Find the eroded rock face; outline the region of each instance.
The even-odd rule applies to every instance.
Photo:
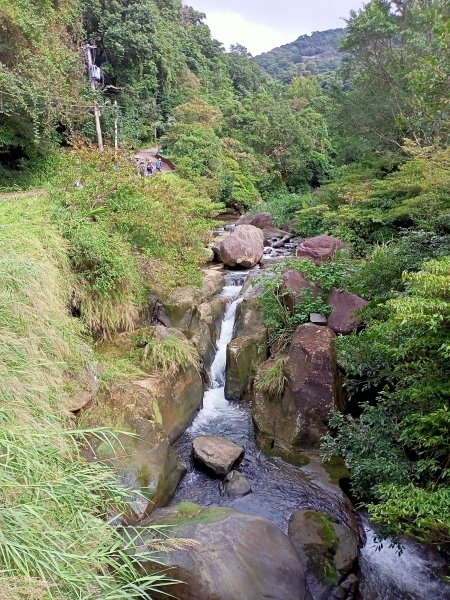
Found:
[[[298,256],[310,260],[318,265],[333,259],[337,250],[346,247],[346,244],[341,240],[332,236],[321,235],[306,239],[298,246],[297,253]]]
[[[219,249],[220,260],[228,267],[233,267],[250,268],[254,266],[261,260],[264,250],[264,238],[262,230],[252,225],[238,225],[232,233],[221,242]]]
[[[299,326],[294,334],[287,361],[285,371],[287,381],[284,393],[281,399],[271,398],[262,393],[255,394],[253,402],[253,417],[259,441],[265,446],[279,447],[282,451],[290,452],[293,448],[308,449],[318,448],[323,434],[327,431],[329,415],[334,410],[342,407],[340,399],[338,378],[334,347],[335,334],[327,327],[307,323]]]
[[[257,290],[248,286],[247,291],[237,309],[234,331],[234,338],[227,346],[227,365],[225,389],[226,398],[232,400],[239,400],[247,389],[259,365],[267,359],[267,331],[264,325],[262,315],[262,306],[257,296]]]
[[[139,528],[140,541],[143,547],[152,533],[146,534],[145,525],[171,525],[170,536],[193,540],[193,544],[182,549],[166,553],[159,557],[164,564],[170,567],[170,576],[185,583],[169,587],[168,591],[180,600],[270,600],[306,600],[305,582],[302,565],[287,536],[272,522],[247,514],[219,507],[203,507],[191,504],[182,504],[172,509],[162,509]],[[150,573],[159,567],[154,563],[144,562],[143,570]],[[155,598],[164,598],[156,594]]]
[[[306,571],[306,578],[309,589],[314,590],[314,597],[318,600],[326,600],[339,597],[349,600],[354,597],[358,579],[351,573],[355,569],[358,553],[358,534],[356,530],[338,523],[332,516],[326,513],[312,510],[302,510],[294,513],[289,522],[288,534]]]
[[[295,269],[289,269],[283,272],[280,283],[281,291],[287,294],[282,298],[285,305],[292,313],[294,310],[296,305],[301,302],[303,298],[308,295],[317,298],[320,294],[319,288],[314,284],[308,281],[304,275]]]
[[[164,306],[172,326],[177,328],[187,335],[189,332],[190,326],[198,306],[208,301],[220,292],[224,283],[224,275],[220,269],[210,268],[204,270],[203,284],[201,288],[177,288],[169,297],[164,300]]]
[[[233,467],[242,457],[244,453],[244,448],[225,438],[218,436],[199,436],[193,439],[193,450],[194,458],[210,471],[219,476],[225,476],[230,472]]]
[[[91,427],[106,427],[123,432],[111,437],[107,442],[94,437],[91,441],[91,448],[88,454],[91,460],[99,460],[105,462],[114,468],[122,485],[130,491],[127,502],[130,510],[126,517],[130,523],[136,521],[147,515],[156,508],[166,505],[171,498],[181,478],[185,472],[185,468],[180,464],[178,455],[170,446],[169,440],[160,423],[161,418],[156,403],[143,389],[131,384],[122,382],[114,385],[94,404],[92,404],[83,416],[83,423]],[[125,434],[129,432],[132,436]]]
[[[360,324],[360,318],[354,313],[368,304],[366,300],[354,294],[333,288],[330,293],[327,299],[327,303],[333,307],[332,311],[328,318],[328,325],[335,333],[348,334],[352,332]]]
[[[217,348],[216,344],[220,331],[223,314],[225,310],[227,300],[224,298],[217,297],[198,306],[193,315],[187,335],[191,342],[196,348],[204,365],[205,369],[209,369],[213,361]]]
[[[273,219],[271,213],[267,212],[263,212],[255,215],[247,215],[240,218],[237,225],[251,225],[260,229],[264,229],[268,227],[272,227]]]

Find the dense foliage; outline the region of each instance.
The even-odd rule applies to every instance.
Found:
[[[344,29],[339,28],[320,32],[314,32],[310,35],[302,35],[295,41],[259,55],[254,59],[267,73],[288,84],[294,77],[316,75],[336,70],[340,65],[342,57],[338,50],[338,40],[346,33]]]

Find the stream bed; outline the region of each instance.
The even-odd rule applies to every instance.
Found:
[[[237,403],[228,401],[225,397],[226,349],[232,338],[236,312],[242,287],[249,272],[229,271],[226,276],[226,282],[220,296],[227,299],[227,307],[223,319],[215,357],[210,370],[210,384],[204,395],[203,405],[192,424],[177,442],[176,447],[187,469],[187,473],[181,482],[172,500],[171,506],[188,500],[202,505],[224,506],[271,520],[286,532],[290,516],[297,510],[310,509],[328,512],[340,522],[350,526],[352,517],[348,500],[337,486],[331,485],[318,457],[311,456],[311,461],[306,467],[296,467],[276,458],[268,458],[262,454],[256,443],[250,408],[245,402]],[[382,547],[375,541],[376,534],[365,514],[359,514],[361,543],[359,560],[360,576],[359,600],[450,600],[449,587],[445,585],[439,577],[446,567],[442,559],[427,547],[406,540],[402,540],[403,552],[399,554],[398,549],[391,547],[389,541],[384,541]],[[252,488],[252,493],[242,498],[233,499],[222,493],[218,481],[197,468],[192,457],[192,439],[200,435],[213,435],[225,437],[245,447],[245,456],[237,469],[246,477]]]

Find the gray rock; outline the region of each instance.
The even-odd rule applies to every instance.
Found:
[[[312,510],[302,510],[294,513],[289,522],[288,534],[306,571],[306,577],[309,588],[315,591],[314,597],[320,600],[328,600],[332,598],[335,600],[351,598],[356,587],[357,581],[351,572],[355,567],[358,554],[358,530],[339,524],[330,514]]]
[[[222,241],[219,247],[219,253],[220,259],[227,267],[235,267],[250,268],[254,266],[261,260],[264,250],[264,239],[262,230],[252,225],[238,225],[232,233]]]
[[[199,436],[193,439],[193,450],[194,458],[210,471],[219,476],[224,476],[228,474],[244,453],[244,448],[225,438],[218,436]]]
[[[251,486],[247,480],[240,472],[233,470],[226,477],[223,483],[223,489],[225,493],[229,496],[234,498],[241,497],[245,496],[251,493]]]
[[[326,327],[328,320],[326,316],[316,313],[310,313],[310,322],[316,325],[325,325]]]
[[[191,541],[180,548],[160,554],[157,559],[169,568],[170,577],[183,582],[167,589],[168,593],[181,600],[306,600],[306,594],[303,568],[287,536],[273,523],[261,518],[220,507],[203,507],[188,503],[159,511],[153,518],[146,520],[138,530],[137,555],[151,541],[155,531],[146,531],[146,525],[170,525],[170,537]],[[140,559],[140,566],[145,573],[152,573],[162,568],[160,564]],[[155,599],[163,599],[167,596],[156,594]],[[130,537],[136,534],[131,530]]]

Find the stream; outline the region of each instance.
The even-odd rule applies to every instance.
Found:
[[[314,509],[332,514],[340,523],[350,525],[351,515],[346,497],[340,489],[330,483],[318,457],[311,456],[311,461],[306,467],[296,467],[276,458],[268,458],[262,454],[256,443],[250,408],[246,402],[229,402],[225,397],[226,349],[232,338],[236,312],[242,287],[250,272],[227,271],[225,285],[220,296],[227,299],[227,306],[223,319],[215,357],[210,370],[210,384],[204,395],[202,408],[191,425],[177,442],[176,447],[187,469],[187,474],[181,482],[172,500],[171,506],[188,500],[202,505],[215,505],[228,507],[271,520],[286,532],[289,519],[293,512],[303,509]],[[384,541],[381,550],[375,540],[375,533],[365,514],[359,514],[361,544],[359,560],[360,576],[359,600],[443,600],[450,599],[449,589],[438,576],[446,568],[442,559],[427,547],[407,540],[402,540],[403,552],[399,556],[398,549],[390,547],[389,541]],[[241,498],[231,498],[221,492],[219,482],[197,468],[192,459],[192,439],[200,435],[213,435],[225,437],[245,447],[245,456],[237,469],[246,477],[252,488],[252,493]]]

